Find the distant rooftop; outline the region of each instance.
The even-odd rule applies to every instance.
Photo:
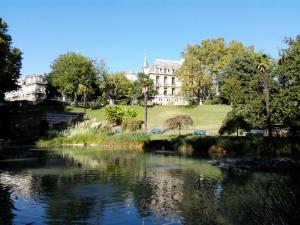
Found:
[[[174,63],[179,64],[177,63],[182,64],[183,62],[183,60],[178,60],[180,61],[175,60],[171,60],[161,59],[155,59],[155,62],[161,62],[170,63]]]

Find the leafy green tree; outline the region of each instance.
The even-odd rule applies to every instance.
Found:
[[[179,78],[182,82],[182,91],[184,95],[191,98],[196,97],[196,100],[199,104],[211,98],[218,93],[223,80],[222,75],[221,77],[224,68],[232,58],[238,55],[248,51],[253,51],[252,47],[246,48],[239,42],[233,41],[228,44],[226,44],[223,38],[219,38],[215,39],[208,39],[201,42],[200,45],[189,45],[186,49],[182,54],[184,61],[183,65],[181,67],[177,72]]]
[[[225,68],[223,73],[224,83],[221,89],[221,96],[228,99],[231,104],[234,111],[238,114],[240,114],[247,118],[251,124],[255,127],[263,127],[266,125],[265,110],[264,98],[263,93],[263,82],[260,74],[258,70],[260,62],[260,55],[253,52],[249,52],[238,56],[232,59]]]
[[[242,130],[246,131],[250,129],[251,128],[251,124],[245,120],[244,116],[235,114],[236,113],[232,112],[230,113],[229,113],[223,122],[223,123],[219,131],[220,136],[221,135],[226,134],[224,133],[231,134],[236,133],[237,136],[239,136],[239,131]]]
[[[193,125],[193,121],[191,117],[188,115],[177,115],[177,116],[170,118],[165,121],[165,125],[167,128],[168,129],[178,129],[179,136],[182,128],[191,126]]]
[[[299,123],[300,113],[300,106],[299,102],[300,96],[300,34],[294,39],[290,38],[285,40],[286,45],[287,43],[287,48],[282,50],[280,59],[278,67],[276,71],[276,79],[278,83],[278,91],[276,100],[276,112],[282,120],[282,124],[295,124]]]
[[[142,91],[142,90],[144,86],[148,86],[148,97],[149,99],[153,98],[156,94],[156,91],[154,87],[154,83],[152,79],[147,75],[143,73],[138,73],[138,79],[135,81],[134,82],[132,92],[132,98],[131,96],[132,102],[133,102],[137,100],[143,100],[144,98],[144,94]]]
[[[132,93],[133,87],[133,83],[129,80],[126,78],[125,73],[121,72],[117,72],[110,75],[105,76],[103,80],[100,82],[99,87],[101,91],[102,89],[103,95],[104,97],[108,99],[109,103],[112,105],[114,105],[116,101],[122,101],[126,103],[126,104],[130,101]]]
[[[20,70],[22,65],[21,60],[22,62],[22,54],[20,50],[18,48],[12,47],[12,40],[11,35],[7,34],[8,28],[8,26],[5,21],[1,18],[0,19],[0,101],[4,99],[4,94],[7,92],[15,90],[19,87],[17,83],[18,79],[20,76]]]
[[[70,94],[74,95],[74,101],[77,102],[77,96],[79,95],[83,97],[84,101],[85,109],[86,107],[86,100],[88,95],[94,92],[95,85],[97,77],[95,76],[97,75],[95,67],[92,60],[80,54],[72,52],[60,55],[52,64],[51,67],[52,71],[51,72],[51,78],[53,85],[59,89],[62,94]]]

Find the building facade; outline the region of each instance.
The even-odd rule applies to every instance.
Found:
[[[154,85],[158,94],[154,96],[153,102],[154,104],[163,105],[187,105],[189,101],[184,97],[180,94],[181,88],[181,83],[176,75],[176,71],[180,68],[183,62],[181,61],[177,61],[160,59],[156,59],[153,65],[149,66],[147,61],[147,57],[145,55],[144,63],[142,67],[144,73],[150,76],[150,78],[154,81]]]
[[[36,101],[41,100],[46,98],[46,84],[47,82],[45,76],[41,75],[29,75],[22,78],[18,79],[18,84],[20,87],[18,90],[9,92],[5,94],[5,100],[10,101],[19,101],[23,100],[30,101]]]

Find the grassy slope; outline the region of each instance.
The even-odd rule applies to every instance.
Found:
[[[194,122],[194,126],[190,129],[204,129],[208,130],[212,134],[216,134],[222,122],[225,117],[227,112],[230,111],[231,107],[226,105],[202,105],[197,107],[189,108],[177,106],[160,106],[150,107],[148,113],[148,128],[163,128],[165,120],[173,116],[180,114],[187,114],[191,116]],[[87,112],[87,116],[91,118],[96,118],[100,120],[105,120],[105,115],[103,109],[94,110],[88,109]],[[131,107],[137,110],[143,119],[144,114],[144,108],[140,106],[122,106],[125,107]],[[84,110],[81,108],[68,107],[67,109],[70,111],[78,111],[82,112]]]

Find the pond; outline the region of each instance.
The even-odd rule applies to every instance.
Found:
[[[130,151],[104,150],[89,148],[63,148],[61,149],[30,149],[19,151],[23,154],[12,154],[1,158],[0,163],[0,224],[108,224],[209,224],[299,224],[300,202],[300,179],[298,174],[261,172],[252,172],[236,173],[223,171],[212,164],[212,159],[199,159],[162,154],[151,154],[137,153]]]

